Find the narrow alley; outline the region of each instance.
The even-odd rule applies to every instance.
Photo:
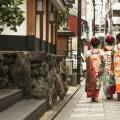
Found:
[[[0,0],[0,120],[120,120],[120,0]]]

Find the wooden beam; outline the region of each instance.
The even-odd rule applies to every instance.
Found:
[[[36,35],[36,0],[27,0],[27,35]]]
[[[48,48],[49,36],[49,4],[50,4],[49,0],[46,0],[46,52],[48,52]]]

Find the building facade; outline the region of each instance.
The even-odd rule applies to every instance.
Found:
[[[65,5],[73,5],[71,4],[75,1],[73,0],[69,1],[59,0],[24,0],[23,4],[20,8],[24,11],[24,15],[25,19],[21,26],[17,28],[17,32],[14,32],[8,29],[5,29],[3,33],[0,36],[0,49],[3,50],[10,50],[35,51],[44,51],[50,53],[56,53],[57,35],[57,28],[58,30],[57,23],[57,11],[63,9],[64,9]]]
[[[106,12],[107,10],[106,15],[106,33],[113,33],[111,34],[116,35],[120,30],[120,0],[107,0],[106,7]]]

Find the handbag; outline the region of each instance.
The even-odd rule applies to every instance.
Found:
[[[101,87],[101,82],[100,78],[97,78],[96,83],[96,89],[100,89]]]

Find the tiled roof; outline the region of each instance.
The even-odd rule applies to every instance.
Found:
[[[64,3],[74,4],[75,2],[75,0],[63,0],[66,2]]]
[[[74,7],[71,5],[75,3],[75,0],[51,0],[54,5],[55,5],[57,9],[64,9],[65,5],[67,5],[69,7]]]
[[[73,7],[72,4],[75,4],[75,0],[64,0],[65,4],[69,6],[69,7]]]

